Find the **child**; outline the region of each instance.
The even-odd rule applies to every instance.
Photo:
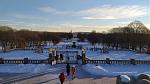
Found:
[[[63,84],[66,78],[66,77],[63,71],[62,73],[60,73],[59,77],[61,84]]]
[[[72,69],[72,80],[75,78],[76,74],[76,70],[75,65],[73,65],[71,71]]]

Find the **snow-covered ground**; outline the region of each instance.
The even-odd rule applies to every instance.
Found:
[[[104,59],[108,58],[113,59],[128,59],[132,58],[142,60],[150,60],[150,55],[148,54],[141,53],[137,53],[132,51],[109,51],[109,53],[105,53],[103,54],[98,51],[92,52],[94,51],[86,51],[86,56],[90,59]],[[5,53],[2,53],[1,51],[0,56],[0,58],[9,59],[21,59],[25,58],[34,59],[47,59],[48,57],[48,51],[46,50],[44,50],[44,53],[35,53],[34,50],[16,50],[14,51],[9,52]],[[64,49],[59,51],[69,51],[67,50],[72,51],[77,51],[75,48],[74,50],[72,49],[73,50],[68,49]],[[81,53],[80,51],[79,49],[79,53]]]
[[[44,53],[35,53],[35,51],[33,50],[14,50],[16,51],[12,51],[5,53],[1,52],[0,54],[0,58],[9,59],[21,59],[25,58],[34,59],[47,59],[48,57],[48,51],[46,50],[44,50]]]
[[[88,72],[95,75],[110,76],[115,76],[124,74],[127,75],[133,75],[137,76],[138,74],[145,73],[150,73],[150,65],[114,65],[116,64],[111,65],[105,64],[101,65],[87,64],[83,66],[83,69]]]
[[[107,65],[107,64],[95,66],[94,64],[87,64],[82,67],[86,70],[86,71],[92,74],[101,75],[115,76],[118,75],[123,74],[127,74],[136,75],[140,73],[150,73],[150,65]],[[88,49],[88,50],[86,50],[86,55],[89,59],[104,59],[108,58],[113,59],[128,59],[132,58],[140,60],[150,60],[150,55],[146,54],[142,54],[131,51],[109,51],[109,53],[103,54],[99,52],[101,51],[91,51],[89,50],[90,48],[94,48],[95,46],[93,46],[86,42],[79,42],[78,45],[81,45],[86,49]],[[51,67],[50,65],[42,64],[3,64],[1,65],[0,66],[0,73],[33,73],[45,71],[51,69]],[[25,58],[34,59],[47,59],[48,57],[48,50],[46,49],[44,51],[44,53],[35,53],[34,50],[17,50],[5,53],[0,52],[0,58],[9,59],[21,59]],[[70,45],[73,43],[71,42],[60,42],[60,43],[54,46],[53,45],[45,46],[45,48],[47,48],[55,47],[55,48],[59,47],[60,51],[63,50],[69,50],[64,48],[66,45]],[[95,45],[97,46],[95,47],[101,48],[103,46],[99,45]],[[69,49],[71,51],[77,51],[74,49]],[[81,54],[81,50],[79,50],[80,52]]]
[[[60,48],[64,47],[68,45],[72,45],[74,43],[70,42],[59,42],[59,43],[55,45],[51,44],[46,44],[48,45],[43,47],[48,48],[52,48],[50,47],[56,48]],[[84,46],[88,47],[86,46],[91,46],[89,42],[77,42],[76,45],[80,45]]]
[[[0,66],[0,73],[37,73],[45,71],[52,69],[51,66],[52,65],[46,64],[3,64],[1,65]]]
[[[96,60],[100,59],[104,59],[108,58],[113,59],[130,59],[131,58],[139,60],[150,60],[150,55],[148,54],[141,53],[137,53],[132,51],[109,51],[109,53],[105,53],[103,54],[99,52],[101,51],[97,51],[93,52],[95,51],[88,51],[90,50],[86,51],[86,56],[90,59],[98,59]]]
[[[150,73],[150,65],[124,65],[114,64],[110,65],[106,64],[98,65],[97,66],[94,64],[87,64],[83,66],[84,70],[85,70],[90,73],[92,74],[99,75],[111,76],[115,76],[124,74],[131,75],[135,75],[135,76],[142,73]],[[109,58],[112,59],[119,59],[117,60],[121,59],[119,60],[124,59],[131,59],[131,58],[139,60],[150,60],[150,55],[148,54],[141,53],[137,53],[132,51],[127,50],[125,51],[121,50],[123,51],[109,51],[109,53],[100,53],[100,51],[93,51],[87,50],[86,52],[86,56],[90,59],[96,59],[94,60],[103,59]]]

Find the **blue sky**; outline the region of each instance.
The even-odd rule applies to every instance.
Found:
[[[145,24],[149,29],[150,27],[150,0],[0,0],[0,25],[6,25],[10,26],[14,28],[21,29],[25,28],[28,29],[43,31],[60,31],[58,32],[64,31],[68,32],[72,30],[76,32],[77,31],[85,31],[83,32],[95,30],[99,32],[100,31],[104,31],[114,27],[120,26],[124,26],[135,20],[139,20]]]

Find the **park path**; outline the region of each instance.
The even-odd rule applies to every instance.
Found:
[[[70,76],[68,77],[67,78],[67,79],[64,84],[116,84],[116,79],[115,77],[109,78],[111,77],[103,77],[92,75],[88,73],[84,70],[82,69],[82,65],[76,65],[77,67],[76,78],[73,80],[72,81]],[[28,79],[22,80],[16,82],[10,83],[12,84],[60,84],[58,77],[59,73],[61,72],[65,72],[65,65],[59,64],[61,65],[54,66],[56,67],[60,67],[58,68],[62,67],[64,69],[62,69],[52,72],[49,73],[44,75],[33,77]]]

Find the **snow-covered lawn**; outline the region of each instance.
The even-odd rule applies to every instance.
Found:
[[[0,58],[9,59],[21,59],[25,58],[34,59],[47,59],[48,57],[48,51],[46,50],[44,50],[44,53],[35,53],[34,50],[14,50],[16,51],[12,51],[4,53],[1,52],[0,54]]]
[[[135,75],[135,76],[142,73],[150,73],[150,65],[113,65],[115,64],[111,65],[106,64],[104,65],[97,65],[97,66],[93,64],[87,64],[83,66],[83,69],[88,72],[95,75],[111,76],[115,76],[124,74],[129,75]]]
[[[90,51],[89,50],[86,52],[86,56],[90,59],[98,59],[96,60],[100,59],[104,59],[108,58],[113,59],[130,59],[131,58],[139,60],[150,60],[150,55],[148,54],[141,53],[137,53],[132,51],[109,51],[109,53],[105,53],[105,54],[100,53],[100,51],[94,51],[96,52]]]
[[[107,65],[107,64],[95,66],[94,64],[87,64],[82,67],[86,70],[86,71],[92,74],[99,75],[115,76],[118,75],[123,74],[136,75],[142,73],[150,73],[150,65],[114,65],[116,64],[111,65]],[[131,51],[109,51],[109,53],[105,53],[105,54],[100,53],[100,51],[95,51],[95,52],[87,50],[86,52],[86,56],[90,59],[104,59],[108,58],[113,59],[128,59],[133,58],[139,60],[150,60],[150,55],[146,54],[142,54]],[[35,73],[49,70],[50,68],[51,70],[51,65],[43,64],[0,64],[0,73]],[[9,59],[22,59],[26,58],[33,59],[47,59],[48,57],[48,50],[45,49],[44,52],[45,53],[35,53],[34,50],[17,50],[5,53],[0,52],[0,58]],[[60,51],[63,50],[68,50],[68,49],[64,49],[66,45],[73,44],[70,42],[61,42],[55,46],[49,45],[51,46],[45,46],[45,48],[57,47],[60,47]],[[83,45],[84,48],[87,49],[93,48],[95,46],[92,46],[88,43],[81,42],[76,44]],[[71,51],[77,51],[76,49],[69,49],[70,52]],[[78,50],[80,51],[79,53],[81,54],[81,50]],[[67,55],[71,56],[70,53]],[[100,44],[99,47],[100,48],[101,48]],[[71,53],[72,55],[74,54],[72,53]]]
[[[0,73],[37,73],[49,70],[51,69],[51,65],[47,64],[4,64],[0,65]]]

